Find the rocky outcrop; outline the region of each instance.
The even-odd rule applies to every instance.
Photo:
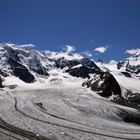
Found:
[[[2,83],[3,80],[2,79],[0,75],[0,88],[3,88],[4,87]]]
[[[93,60],[91,60],[88,58],[83,58],[82,60],[81,58],[80,64],[84,65],[82,66],[87,66],[88,68],[93,69],[97,71],[100,71],[100,68],[95,64]]]
[[[132,93],[132,91],[125,89],[126,91],[125,92],[125,96],[124,97],[120,96],[113,98],[113,100],[112,101],[116,103],[120,104],[124,106],[127,106],[132,108],[139,109],[140,111],[140,93],[135,93],[137,92]]]
[[[66,70],[66,72],[67,72],[73,76],[78,77],[86,78],[90,78],[89,74],[94,74],[94,73],[98,74],[101,72],[99,71],[98,71],[95,69],[90,68],[84,65],[79,67],[78,67]]]
[[[138,112],[129,112],[123,109],[119,109],[118,113],[117,111],[118,116],[120,116],[124,122],[131,123],[133,123],[137,125],[140,125],[140,113]]]
[[[13,75],[24,81],[24,82],[31,83],[35,81],[35,78],[32,73],[36,74],[34,75],[39,75],[48,76],[48,70],[46,65],[46,67],[42,65],[42,63],[47,65],[47,59],[41,52],[31,49],[23,48],[16,46],[18,45],[10,44],[2,44],[4,45],[0,45],[1,49],[0,60],[0,66],[3,68],[0,70],[0,74],[4,77],[11,75]]]
[[[59,68],[63,69],[65,67],[72,68],[72,67],[77,65],[81,63],[77,60],[68,60],[63,57],[61,58],[60,58],[56,60],[55,61],[55,65],[58,69]],[[54,60],[53,59],[53,61],[54,61]]]
[[[2,70],[0,70],[0,75],[2,75],[4,77],[6,77],[10,75],[6,72]]]
[[[98,74],[102,73],[101,72],[100,68],[94,63],[95,62],[87,58],[83,58],[83,60],[82,58],[80,62],[79,60],[79,65],[80,63],[79,67],[77,64],[75,67],[68,67],[70,68],[65,71],[67,72],[73,76],[78,77],[86,78],[90,78],[91,77],[88,75],[92,74],[96,74],[94,73]]]
[[[117,69],[119,69],[121,72],[123,71],[123,72],[126,72],[126,73],[124,73],[125,76],[131,77],[130,76],[128,76],[128,74],[127,75],[125,75],[126,73],[129,73],[129,75],[132,75],[132,74],[138,77],[139,77],[139,74],[140,74],[140,56],[132,56],[129,58],[123,61],[121,61],[117,63]]]
[[[19,79],[23,80],[25,82],[30,83],[34,82],[35,78],[24,65],[21,64],[17,61],[16,61],[10,57],[8,61],[10,65],[14,75],[18,77],[19,77]]]
[[[129,65],[128,66],[126,69],[126,71],[136,74],[136,75],[140,73],[140,65],[135,66]]]
[[[113,75],[108,72],[102,72],[101,74],[96,76],[91,79],[90,79],[83,83],[83,86],[88,86],[86,87],[91,88],[91,90],[95,91],[100,95],[104,97],[109,97],[113,95],[121,95],[121,89],[118,83],[114,77]]]
[[[47,76],[48,76],[48,73],[46,68],[42,66],[41,62],[38,60],[37,56],[34,56],[33,59],[30,60],[30,64],[29,68],[36,73],[40,75]]]
[[[125,71],[123,71],[120,73],[127,77],[131,78],[132,77],[130,73]]]

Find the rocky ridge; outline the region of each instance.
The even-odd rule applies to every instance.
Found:
[[[107,98],[114,97],[111,100],[120,104],[123,104],[127,106],[131,106],[135,108],[138,108],[140,102],[140,98],[138,93],[129,90],[121,86],[116,79],[112,73],[108,69],[104,70],[99,66],[92,60],[88,58],[85,58],[79,54],[75,53],[76,52],[71,53],[65,52],[52,52],[48,51],[42,52],[38,51],[33,48],[24,47],[20,47],[20,45],[10,44],[1,44],[0,47],[0,68],[1,66],[0,74],[2,78],[0,79],[1,83],[0,86],[3,87],[2,83],[2,79],[11,75],[15,76],[27,83],[32,83],[36,81],[38,77],[42,77],[47,78],[51,75],[49,75],[49,71],[53,69],[63,69],[63,72],[66,73],[70,74],[71,76],[80,78],[85,79],[82,85],[88,88],[89,88],[101,96]],[[116,63],[115,64],[119,73],[127,77],[139,77],[140,66],[138,62],[136,62],[140,60],[139,55],[135,55],[126,60]]]

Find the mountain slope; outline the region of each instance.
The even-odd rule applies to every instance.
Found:
[[[139,140],[140,136],[140,127],[139,129],[140,121],[140,83],[139,76],[135,72],[130,72],[123,68],[127,65],[122,66],[119,70],[117,67],[118,62],[112,61],[110,64],[98,63],[88,58],[85,58],[79,54],[72,51],[51,52],[47,50],[42,52],[38,51],[33,48],[23,47],[13,44],[1,44],[0,47],[0,102],[0,138],[3,140],[28,140],[32,139],[37,140],[106,140]],[[127,72],[130,76],[126,75]],[[121,72],[126,72],[125,74]]]
[[[36,85],[43,84],[47,86],[51,83],[57,84],[65,82],[70,80],[74,81],[78,77],[79,84],[89,88],[97,94],[103,97],[109,98],[114,101],[120,103],[120,100],[125,103],[130,101],[135,99],[130,96],[132,95],[138,98],[140,92],[139,87],[139,80],[137,80],[139,76],[138,69],[139,71],[139,54],[135,55],[126,60],[118,63],[113,61],[109,64],[99,63],[93,62],[95,61],[88,59],[90,58],[85,58],[79,54],[74,52],[63,51],[59,52],[42,51],[42,52],[38,51],[33,48],[25,47],[21,47],[20,45],[10,44],[0,44],[0,63],[1,71],[0,73],[2,77],[5,77],[5,85],[8,80],[11,81],[12,78],[8,78],[14,76],[27,83],[31,83],[35,82]],[[129,85],[129,81],[136,81],[136,89]],[[126,79],[128,77],[128,86],[121,81]],[[14,80],[14,84],[18,85],[23,82],[18,82],[18,80]],[[135,106],[136,107],[140,104],[137,102]],[[127,61],[127,60],[129,60],[129,65]],[[129,71],[131,67],[131,72]],[[131,106],[131,103],[128,105]],[[123,62],[123,66],[122,63]]]

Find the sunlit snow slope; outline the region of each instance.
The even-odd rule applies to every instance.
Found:
[[[24,48],[14,44],[2,44],[0,47],[0,64],[1,68],[0,73],[2,84],[0,90],[0,140],[140,140],[140,110],[139,106],[140,100],[140,86],[139,73],[136,73],[139,66],[135,67],[125,65],[126,61],[121,65],[114,61],[109,64],[97,63],[74,52],[73,48],[69,48],[64,52],[52,52],[48,51],[42,52],[35,50],[32,48]],[[106,96],[107,92],[111,93],[107,96]]]

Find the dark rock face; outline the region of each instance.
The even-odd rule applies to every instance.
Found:
[[[93,61],[88,58],[83,58],[82,60],[81,58],[80,64],[84,65],[82,66],[87,66],[89,68],[97,70],[95,71],[100,71],[100,68],[93,62],[95,61]]]
[[[67,67],[69,68],[65,71],[71,74],[72,76],[85,78],[90,76],[88,75],[91,73],[99,73],[99,71],[101,71],[99,67],[94,63],[94,61],[89,60],[91,59],[85,58],[84,58],[80,60],[66,60],[65,58],[61,58],[55,61],[55,65],[57,68],[61,68],[61,69],[65,67]],[[79,64],[81,64],[81,67],[72,68],[75,66]]]
[[[91,61],[91,60],[87,58],[82,58],[84,59],[80,59],[82,60],[78,62],[77,63],[77,64],[75,62],[76,65],[73,65],[76,66],[78,63],[79,64],[81,64],[81,66],[73,68],[71,67],[69,67],[69,69],[65,71],[67,72],[73,76],[78,77],[86,78],[90,78],[89,74],[94,74],[92,73],[100,74],[101,72],[100,68],[93,62],[95,61]]]
[[[7,73],[2,70],[0,70],[0,76],[1,74],[4,78],[5,77],[9,76]]]
[[[21,64],[17,61],[16,61],[10,57],[8,61],[10,65],[14,75],[18,77],[20,77],[18,78],[24,81],[24,82],[31,83],[35,80],[34,76],[31,74],[25,66]]]
[[[131,74],[128,72],[120,72],[127,77],[131,77]]]
[[[2,85],[2,78],[0,76],[0,88],[1,88],[5,87]]]
[[[119,96],[113,99],[112,101],[116,103],[120,104],[124,106],[126,106],[140,110],[140,93],[132,93],[131,91],[127,90],[126,92],[126,96],[124,97]]]
[[[21,64],[20,57],[19,59],[18,52],[14,50],[12,50],[11,48],[7,51],[9,52],[8,55],[9,53],[8,59],[8,61],[7,59],[9,65],[11,66],[11,70],[12,70],[14,75],[18,77],[20,77],[18,78],[24,81],[24,82],[31,83],[35,80],[34,76],[31,74],[25,66]]]
[[[117,63],[117,69],[119,69],[124,66],[126,62],[125,61],[121,61]]]
[[[55,65],[57,68],[61,68],[61,69],[67,66],[69,68],[73,68],[71,67],[75,66],[79,64],[79,62],[75,60],[67,60],[63,57],[61,58],[60,58],[57,60],[55,60]]]
[[[48,76],[48,67],[43,65],[45,62],[47,65],[47,59],[41,52],[31,49],[27,48],[27,49],[19,47],[19,46],[13,44],[9,45],[10,44],[6,44],[1,47],[4,47],[0,50],[2,51],[1,55],[3,58],[1,62],[2,66],[2,68],[4,69],[0,70],[0,74],[4,77],[9,76],[8,73],[12,74],[18,77],[25,82],[29,83],[34,82],[35,78],[32,74],[33,71],[36,75],[43,75],[43,77]]]
[[[136,74],[139,74],[140,70],[140,65],[134,66],[129,65],[126,67],[126,71]]]
[[[139,113],[135,112],[128,112],[122,109],[119,109],[121,110],[117,113],[118,115],[119,116],[120,116],[124,122],[138,124],[136,125],[140,125],[140,113],[138,112]]]
[[[98,63],[99,62],[103,63],[104,62],[103,59],[98,59]]]
[[[66,70],[66,72],[70,73],[72,76],[86,78],[90,78],[89,74],[95,73],[99,74],[101,72],[99,71],[94,70],[96,69],[92,69],[88,67],[83,65],[83,66],[71,69]]]
[[[112,95],[121,95],[121,89],[118,83],[114,77],[113,75],[108,72],[103,72],[99,75],[98,76],[96,80],[94,78],[83,83],[83,86],[87,86],[89,88],[90,86],[91,90],[96,91],[97,91],[98,94],[102,96],[107,98],[108,97]]]
[[[35,55],[34,57],[30,62],[30,69],[40,75],[48,76],[48,74],[47,69],[42,66],[40,62]]]
[[[125,67],[125,69],[126,73],[122,72],[125,76],[129,77],[131,76],[127,76],[129,75],[127,73],[131,74],[129,73],[133,74],[137,74],[136,75],[140,73],[140,65],[135,65],[137,66],[133,65],[131,65],[130,66],[129,61],[121,61],[117,63],[117,69],[122,69],[120,68]]]

